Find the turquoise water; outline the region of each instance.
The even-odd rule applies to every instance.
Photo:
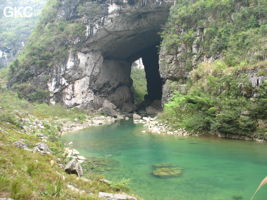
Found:
[[[101,172],[106,178],[112,181],[117,181],[121,179],[129,179],[129,185],[133,192],[146,200],[249,200],[259,183],[267,174],[267,145],[265,144],[241,141],[225,140],[213,138],[204,138],[192,137],[188,138],[169,136],[158,136],[141,133],[141,126],[126,122],[119,123],[104,127],[92,128],[77,133],[65,135],[63,139],[66,141],[73,141],[73,147],[79,150],[83,156],[102,158],[112,161],[110,168]],[[160,163],[168,163],[184,170],[181,176],[169,178],[159,178],[152,175],[153,165]],[[267,200],[267,187],[263,187],[254,200]]]

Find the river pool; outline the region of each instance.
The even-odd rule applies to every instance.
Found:
[[[67,142],[73,141],[73,147],[80,151],[81,155],[89,157],[94,157],[108,160],[111,163],[109,167],[99,172],[111,181],[128,180],[131,191],[146,200],[249,200],[260,182],[267,174],[267,144],[251,142],[198,137],[184,137],[166,136],[146,134],[141,133],[142,125],[135,125],[130,122],[125,121],[108,126],[86,129],[77,133],[64,135],[63,140]],[[174,166],[182,170],[181,176],[164,178],[156,177],[152,173],[156,164],[163,164]],[[256,195],[255,200],[267,200],[267,186]]]

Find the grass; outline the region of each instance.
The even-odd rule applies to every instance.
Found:
[[[67,109],[59,105],[51,105],[34,103],[34,104],[20,98],[16,92],[8,90],[5,86],[5,79],[8,72],[4,70],[0,70],[0,147],[0,198],[12,198],[18,200],[66,200],[78,199],[89,200],[98,199],[98,192],[117,192],[126,191],[125,185],[113,183],[111,186],[99,180],[104,177],[94,174],[91,170],[84,175],[89,179],[86,180],[73,175],[66,174],[62,168],[68,161],[64,154],[64,146],[59,139],[59,129],[63,122],[82,121],[90,117],[90,113],[76,109]],[[21,140],[27,144],[29,148],[33,148],[37,142],[42,142],[40,138],[36,137],[36,133],[42,133],[48,137],[47,143],[52,152],[50,155],[43,155],[39,153],[35,153],[15,147],[13,143]],[[71,185],[81,190],[85,193],[78,193],[69,189],[68,185]],[[38,127],[38,124],[43,124],[42,128]]]
[[[0,88],[6,88],[6,86],[8,75],[9,68],[7,67],[0,69]]]
[[[110,185],[100,182],[101,176],[95,175],[90,172],[85,176],[91,179],[89,182],[79,178],[74,175],[69,175],[65,173],[63,169],[58,166],[65,165],[68,160],[64,156],[64,147],[57,135],[58,130],[53,123],[47,125],[42,131],[49,138],[47,143],[52,152],[52,155],[43,155],[38,153],[34,153],[18,148],[12,144],[16,141],[23,140],[32,149],[36,143],[41,142],[41,140],[35,136],[24,131],[21,127],[21,123],[20,118],[21,114],[27,110],[31,112],[31,114],[38,114],[37,120],[42,113],[42,120],[47,120],[43,117],[54,115],[63,120],[63,114],[70,114],[65,116],[71,119],[79,114],[77,110],[73,111],[69,111],[59,107],[53,107],[51,108],[47,105],[38,105],[36,110],[36,105],[31,106],[27,102],[20,100],[13,96],[11,99],[12,104],[10,104],[8,108],[2,109],[0,116],[0,197],[10,197],[17,200],[44,199],[98,199],[97,195],[100,192],[112,192],[125,191],[124,186],[118,189],[118,184]],[[85,191],[85,194],[80,194],[71,190],[66,186],[70,184],[81,190]],[[16,111],[12,113],[8,113],[8,109],[16,108]],[[7,92],[5,97],[12,97],[11,93]],[[6,105],[3,102],[3,96],[1,96],[1,106]],[[45,108],[49,111],[43,114]],[[14,100],[17,104],[13,106]],[[22,108],[24,108],[22,113]],[[25,118],[26,114],[23,117]]]
[[[36,137],[24,134],[17,129],[16,126],[1,122],[0,123],[1,130],[0,133],[0,179],[0,197],[10,197],[17,200],[22,199],[97,199],[97,195],[99,191],[114,192],[113,188],[97,180],[93,180],[88,182],[78,178],[74,175],[68,175],[57,165],[63,162],[63,157],[59,158],[53,154],[51,155],[42,155],[38,153],[34,153],[14,147],[13,142],[23,139],[30,147],[33,147],[35,143],[40,142]],[[48,142],[49,147],[51,148],[53,152],[61,152],[63,156],[63,147],[56,143],[52,142]],[[73,185],[82,190],[86,191],[87,194],[81,195],[71,191],[67,188],[67,184]],[[58,164],[54,165],[50,165],[52,160]],[[86,195],[91,193],[91,195]]]
[[[16,92],[10,91],[4,88],[0,88],[1,95],[0,98],[0,107],[5,110],[5,113],[14,114],[18,112],[22,113],[20,112],[31,114],[41,119],[46,118],[65,118],[71,120],[77,119],[82,120],[84,120],[88,114],[87,112],[76,109],[67,109],[60,105],[49,105],[44,103],[42,104],[34,103],[30,103],[27,101],[19,98]]]

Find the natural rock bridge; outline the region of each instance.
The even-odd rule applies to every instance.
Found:
[[[160,100],[162,95],[162,82],[159,71],[159,59],[157,46],[161,43],[159,33],[169,14],[169,10],[171,3],[159,0],[129,1],[126,0],[122,2],[120,1],[103,2],[97,3],[102,10],[104,14],[96,19],[90,20],[84,16],[81,18],[87,23],[86,38],[76,50],[70,50],[68,60],[65,64],[61,64],[53,68],[48,84],[48,88],[50,92],[51,103],[60,102],[71,108],[75,106],[85,108],[96,109],[108,107],[117,108],[124,112],[130,112],[135,109],[132,88],[132,81],[130,77],[132,62],[139,58],[143,59],[147,79],[148,97],[151,101],[156,100]],[[77,5],[79,1],[62,7],[58,11],[59,14],[71,19],[75,14]]]

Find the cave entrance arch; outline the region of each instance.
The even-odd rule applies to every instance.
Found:
[[[115,19],[110,27],[99,29],[95,36],[88,40],[86,46],[91,51],[100,52],[102,59],[100,69],[100,71],[93,81],[92,85],[94,94],[103,99],[107,100],[116,106],[120,110],[124,112],[133,112],[138,109],[134,103],[134,97],[132,88],[131,71],[131,66],[133,62],[140,58],[142,58],[145,69],[147,84],[147,94],[145,100],[147,107],[155,101],[160,102],[162,95],[162,81],[159,70],[159,51],[158,47],[161,41],[160,33],[168,17],[169,7],[160,5],[155,8],[140,9],[133,11],[127,11],[123,17]]]
[[[117,77],[117,85],[116,91],[112,95],[107,98],[121,110],[125,112],[145,111],[147,107],[151,106],[155,106],[155,111],[161,109],[162,87],[162,79],[160,75],[159,68],[159,53],[158,46],[160,42],[160,38],[157,31],[150,34],[150,38],[153,38],[153,43],[145,40],[142,41],[142,45],[138,46],[138,51],[134,51],[126,58],[119,56],[125,54],[126,50],[123,43],[123,40],[120,41],[122,46],[113,47],[114,50],[111,55],[106,54],[104,61],[103,70],[107,70],[109,74],[113,77]],[[135,103],[133,87],[133,81],[131,78],[132,63],[137,59],[142,59],[144,67],[147,93],[144,97],[144,101],[140,104]],[[137,41],[142,39],[143,35],[139,35],[139,37],[134,39],[131,43],[126,42],[127,46],[133,50],[134,50],[133,46],[135,46]],[[139,50],[140,46],[142,47],[143,45],[147,45]],[[110,81],[116,81],[116,78]],[[117,43],[113,45],[119,45]],[[115,50],[118,53],[114,53]],[[119,80],[118,78],[119,73]]]
[[[119,110],[123,112],[135,112],[137,108],[134,103],[131,75],[131,66],[133,62],[139,58],[142,58],[145,68],[148,94],[146,96],[147,107],[156,101],[159,106],[162,94],[162,82],[159,71],[159,62],[158,47],[161,41],[160,33],[168,17],[169,13],[170,4],[163,1],[153,1],[148,1],[144,4],[138,1],[136,5],[126,5],[118,8],[118,10],[110,12],[107,18],[101,18],[99,22],[87,27],[87,38],[82,43],[78,50],[70,53],[66,67],[67,69],[57,68],[49,84],[52,95],[51,102],[62,102],[69,107],[75,106],[97,110],[101,108],[110,113],[114,110]],[[62,72],[65,75],[61,81],[58,75]],[[63,84],[61,86],[54,87],[55,83]]]
[[[112,53],[114,55],[108,54],[104,54],[103,62],[99,76],[96,76],[96,81],[94,85],[94,93],[99,96],[104,97],[110,102],[115,105],[118,109],[124,112],[132,112],[140,110],[140,109],[145,111],[146,107],[153,105],[156,101],[156,108],[159,109],[162,96],[162,81],[159,70],[159,62],[158,45],[160,41],[160,37],[158,35],[156,31],[150,36],[155,36],[153,45],[147,41],[143,41],[141,47],[144,44],[148,46],[137,50],[130,53],[125,59],[124,55],[126,50],[125,45],[134,50],[133,47],[138,40],[142,39],[142,35],[132,41],[132,44],[127,42],[125,44],[122,42],[126,40],[120,40],[122,46],[118,46],[108,49],[115,49]],[[144,67],[146,82],[147,93],[144,98],[144,102],[140,105],[136,105],[134,100],[133,81],[131,78],[131,67],[133,62],[141,58],[143,63]],[[114,45],[118,45],[118,43],[114,43]],[[115,53],[113,52],[118,51]]]

